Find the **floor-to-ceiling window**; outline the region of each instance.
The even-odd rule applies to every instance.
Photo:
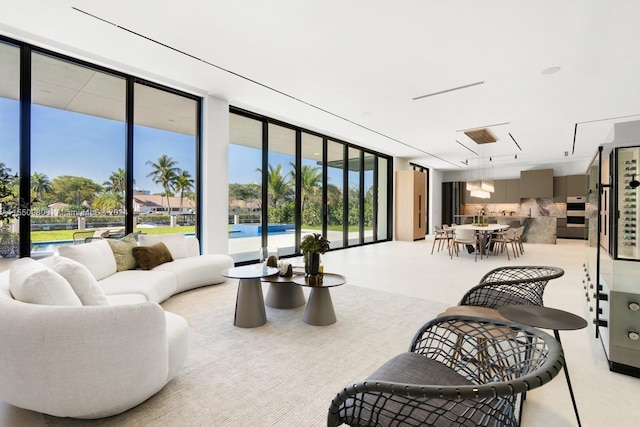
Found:
[[[146,225],[146,233],[197,233],[198,160],[200,119],[200,98],[157,85],[108,69],[21,43],[3,39],[0,43],[0,146],[4,171],[19,172],[23,193],[21,198],[26,212],[19,222],[29,233],[21,233],[21,255],[28,255],[31,242],[35,251],[55,251],[60,244],[78,243],[107,231],[114,237],[134,230],[134,223],[141,222]]]
[[[229,133],[230,137],[229,156],[229,253],[239,262],[257,259],[259,249],[262,247],[262,230],[261,225],[262,205],[262,155],[263,123],[255,119],[234,113],[230,114]]]
[[[20,160],[20,148],[19,144],[20,126],[19,118],[20,108],[20,70],[19,65],[20,49],[16,46],[0,42],[0,178],[0,219],[0,256],[9,256],[17,253],[19,246],[19,222],[11,212],[17,205],[8,202],[19,200],[20,195],[18,181],[15,174],[19,172]]]
[[[296,130],[271,123],[268,126],[268,150],[266,175],[267,189],[267,246],[271,251],[280,255],[291,255],[295,253],[295,203],[296,187],[295,183],[296,159]]]
[[[390,157],[243,110],[232,108],[230,113],[229,186],[229,252],[237,262],[251,262],[256,260],[262,246],[281,256],[298,255],[301,238],[310,233],[322,233],[330,242],[330,249],[336,249],[389,239],[389,191]]]
[[[344,198],[345,182],[345,145],[335,141],[329,140],[327,144],[327,157],[326,210],[327,238],[331,241],[330,246],[332,249],[339,248],[346,246],[344,234],[345,226],[345,202]]]
[[[363,209],[363,222],[364,242],[367,243],[372,242],[376,240],[376,236],[374,227],[377,221],[376,213],[377,211],[377,198],[375,177],[376,165],[376,157],[374,154],[365,152],[363,156],[363,185],[364,200]]]
[[[195,181],[197,166],[196,154],[197,146],[198,101],[137,83],[134,88],[134,160],[133,164],[134,176],[133,201],[136,231],[149,232],[151,228],[169,229],[172,233],[194,234],[197,220],[197,206]]]
[[[360,235],[362,226],[361,215],[363,212],[364,204],[361,198],[361,168],[362,164],[361,159],[361,150],[353,147],[349,147],[347,165],[348,176],[347,205],[348,229],[347,240],[349,245],[355,245],[361,243]]]
[[[89,230],[99,228],[121,228],[124,233],[125,221],[124,176],[126,139],[125,116],[126,79],[45,54],[33,52],[31,58],[31,187],[35,201],[32,207],[31,224],[31,239],[37,251],[43,247],[51,250],[52,241],[68,241],[73,235],[69,231]]]
[[[306,132],[302,132],[300,181],[301,189],[301,238],[311,233],[323,233],[323,219],[325,211],[323,201],[323,138]]]
[[[376,220],[375,225],[378,240],[385,240],[389,238],[389,210],[391,203],[391,193],[389,189],[389,182],[390,160],[383,157],[378,157],[377,164],[377,187],[373,191],[377,194],[374,203],[377,203],[377,208],[374,212],[374,216]]]

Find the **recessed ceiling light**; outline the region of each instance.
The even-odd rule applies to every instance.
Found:
[[[550,67],[546,69],[545,69],[540,73],[543,75],[548,75],[553,74],[561,70],[561,67],[556,66],[554,67]]]

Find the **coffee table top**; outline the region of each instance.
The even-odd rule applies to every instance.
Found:
[[[261,279],[263,282],[276,283],[293,283],[293,279],[296,277],[300,276],[299,272],[298,274],[295,273],[291,276],[283,276],[279,275],[279,274],[266,277],[262,277]]]
[[[308,277],[303,276],[305,275],[294,276],[293,283],[301,286],[305,286],[313,288],[318,288],[325,287],[323,288],[339,286],[345,284],[347,281],[346,277],[338,274],[328,273],[324,273],[323,275],[321,284],[316,284],[310,283]]]
[[[581,317],[565,311],[548,307],[533,305],[506,305],[498,309],[499,313],[508,319],[520,323],[539,328],[558,330],[574,330],[581,329],[587,326],[587,321]]]
[[[278,273],[278,269],[277,268],[262,266],[264,265],[246,265],[248,266],[235,267],[223,270],[221,273],[225,277],[241,279],[249,279],[260,278],[274,275]]]

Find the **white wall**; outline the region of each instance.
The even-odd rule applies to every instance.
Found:
[[[229,102],[208,95],[203,100],[203,135],[201,159],[202,169],[202,199],[201,203],[202,245],[202,253],[228,254],[228,188],[229,154]]]
[[[429,206],[428,210],[430,229],[427,230],[427,234],[433,234],[433,226],[441,226],[442,212],[442,194],[443,172],[431,169],[430,170]]]

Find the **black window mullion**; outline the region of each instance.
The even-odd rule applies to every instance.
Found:
[[[373,240],[375,243],[378,239],[378,186],[379,182],[378,175],[379,172],[378,163],[379,160],[377,155],[374,155],[373,159],[373,172],[372,195],[372,199],[373,207],[372,205],[373,213],[372,218],[373,236]]]
[[[134,79],[128,77],[126,85],[126,102],[125,109],[126,131],[125,142],[126,146],[125,163],[125,174],[126,184],[125,195],[126,193],[125,202],[126,213],[125,218],[125,230],[127,234],[133,232],[134,222],[133,192],[134,172],[134,163],[133,159],[134,153],[134,143],[133,139],[134,131],[134,98],[135,100],[134,92],[135,84]]]
[[[268,211],[269,207],[268,198],[268,149],[269,125],[267,121],[263,119],[262,126],[262,189],[262,203],[261,220],[262,224],[261,241],[261,247],[267,247],[268,231]]]
[[[322,232],[323,236],[327,237],[328,223],[328,207],[327,205],[328,201],[327,188],[328,180],[327,176],[328,168],[327,164],[328,160],[328,139],[325,137],[323,137],[322,148],[322,214]]]
[[[348,247],[349,245],[348,239],[349,223],[348,213],[349,205],[349,198],[348,175],[349,171],[348,156],[348,148],[347,144],[343,144],[343,213],[342,217],[343,227],[343,247]]]
[[[300,250],[302,220],[302,214],[301,210],[302,206],[302,190],[301,186],[302,182],[302,178],[301,174],[302,168],[302,133],[300,129],[296,129],[295,166],[295,214],[295,247],[294,252],[299,254]]]
[[[31,184],[30,180],[31,174],[31,73],[31,48],[26,45],[21,45],[20,52],[20,126],[19,134],[20,148],[19,174],[21,178],[19,182],[20,202],[20,207],[28,212],[31,208]],[[19,215],[18,219],[19,223],[20,237],[19,247],[20,257],[26,257],[30,256],[31,248],[30,238],[31,226],[30,215]]]
[[[364,151],[360,149],[359,160],[359,202],[359,243],[362,244],[364,243],[364,232],[365,226],[364,222],[365,214],[365,197],[364,172],[365,168],[364,159]]]
[[[200,251],[202,251],[202,203],[201,205],[202,197],[202,150],[203,146],[202,137],[203,132],[202,131],[202,98],[199,98],[197,102],[197,111],[196,120],[197,118],[195,149],[196,160],[195,193],[196,210],[195,235],[197,237],[200,244]]]

